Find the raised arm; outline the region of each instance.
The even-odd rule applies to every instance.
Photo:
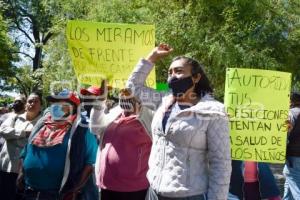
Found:
[[[103,101],[95,101],[95,104],[97,105],[94,105],[91,111],[89,127],[93,134],[100,135],[102,134],[105,128],[104,125],[105,124],[104,121],[105,120],[104,118],[105,112],[104,114],[105,106],[105,102]]]
[[[139,97],[143,104],[144,105],[151,109],[156,110],[161,102],[162,98],[165,94],[164,92],[159,92],[151,88],[145,86],[145,82],[147,78],[154,66],[155,62],[164,57],[168,56],[173,50],[172,48],[165,44],[161,44],[157,47],[155,47],[147,57],[146,59],[141,59],[136,66],[129,78],[127,82],[127,87],[131,88],[135,96]]]
[[[106,112],[106,108],[107,108],[106,104],[108,92],[107,80],[102,80],[100,88],[101,88],[101,92],[100,96],[97,97],[95,101],[92,102],[93,106],[92,110],[91,111],[89,127],[93,134],[100,135],[100,139],[101,138],[103,133],[107,126],[121,114],[121,108],[118,106],[115,107]]]

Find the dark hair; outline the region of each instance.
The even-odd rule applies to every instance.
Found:
[[[207,94],[209,93],[213,93],[213,90],[211,86],[210,82],[205,73],[203,69],[203,66],[196,60],[192,58],[184,56],[178,56],[174,58],[173,58],[172,62],[176,61],[177,60],[181,60],[181,59],[185,60],[185,63],[191,66],[191,70],[192,76],[195,76],[200,73],[201,77],[198,83],[196,83],[195,89],[195,93],[200,97],[202,97]]]
[[[41,106],[42,104],[43,106],[42,94],[39,92],[31,92],[28,97],[31,95],[37,96],[39,98]]]
[[[294,107],[299,107],[300,105],[300,93],[295,91],[294,90],[291,94],[291,99],[290,97],[291,102],[291,106]]]
[[[73,105],[72,115],[79,113],[78,112],[78,107],[75,103],[71,102],[68,103],[71,103],[72,107]]]

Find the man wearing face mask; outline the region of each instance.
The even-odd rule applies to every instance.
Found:
[[[102,93],[100,87],[95,86],[91,86],[87,88],[88,89],[83,88],[80,90],[81,98],[81,104],[86,112],[86,116],[89,118],[90,117],[90,113],[93,106],[93,102],[96,100],[97,96],[98,96]]]
[[[21,114],[25,112],[25,110],[26,98],[22,95],[18,96],[17,96],[14,101],[12,105],[12,110],[13,108],[14,113],[19,114]]]
[[[18,95],[14,100],[13,104],[10,105],[13,110],[13,112],[6,113],[2,115],[0,121],[0,125],[7,119],[11,116],[16,116],[25,112],[25,107],[26,99],[24,95]],[[5,141],[3,137],[1,135],[0,138],[0,151]]]
[[[50,112],[46,113],[36,125],[33,130],[26,146],[23,151],[21,156],[22,162],[22,166],[20,169],[20,175],[18,179],[24,178],[25,182],[25,200],[36,199],[42,200],[51,199],[55,200],[59,198],[66,200],[73,200],[77,199],[84,200],[97,200],[98,196],[97,189],[94,184],[91,175],[93,171],[93,166],[95,162],[97,146],[96,140],[87,127],[87,124],[77,111],[80,104],[79,99],[72,91],[64,90],[56,95],[48,96],[47,99],[50,104]],[[19,187],[22,181],[18,181]]]
[[[101,88],[97,86],[91,86],[87,88],[88,89],[83,88],[80,90],[81,98],[81,106],[83,106],[83,111],[84,109],[83,115],[87,116],[87,117],[89,121],[91,110],[96,101],[102,93],[103,93]],[[114,100],[112,99],[106,99],[106,108],[105,112],[108,112],[113,106],[114,108]],[[108,91],[111,91],[112,89],[109,85],[108,87]]]
[[[149,184],[146,177],[146,173],[148,169],[148,160],[151,148],[152,141],[151,143],[150,125],[153,112],[145,107],[141,106],[140,101],[134,97],[129,89],[121,89],[119,96],[119,105],[105,113],[105,101],[98,102],[98,105],[93,107],[91,114],[91,129],[93,133],[100,135],[101,139],[101,153],[96,156],[100,156],[99,166],[95,166],[100,170],[96,172],[96,178],[97,184],[101,189],[101,200],[144,200]],[[102,83],[102,89],[104,84]]]
[[[14,101],[9,107],[14,111],[6,113],[2,115],[0,120],[0,125],[11,115],[16,115],[23,114],[25,111],[26,97],[23,95],[17,95],[19,96],[15,97]]]
[[[26,111],[25,110],[26,99],[24,95],[18,95],[14,100],[13,104],[11,106],[13,110],[13,112],[5,113],[7,114],[2,115],[0,121],[0,125],[7,119],[12,115],[14,116],[22,114]],[[4,141],[3,137],[0,136],[0,151],[2,147],[5,141]]]

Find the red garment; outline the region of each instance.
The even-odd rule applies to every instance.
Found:
[[[257,162],[253,161],[245,161],[244,163],[245,165],[244,178],[245,186],[244,184],[245,199],[248,200],[252,200],[261,199],[259,193],[260,195],[259,188],[258,171]],[[279,197],[273,197],[267,199],[269,200],[280,200],[282,199],[278,196]]]
[[[52,120],[52,118],[50,114],[46,119],[43,126],[36,135],[32,142],[32,144],[40,147],[47,147],[56,145],[62,143],[65,135],[69,129],[76,118],[76,115],[71,115],[67,120],[61,121],[56,121]]]
[[[281,197],[277,196],[279,197],[276,197],[268,198],[268,200],[281,200]]]
[[[121,192],[132,192],[147,189],[149,185],[146,175],[148,168],[148,161],[151,149],[152,142],[150,137],[143,126],[136,117],[136,115],[127,116],[122,115],[110,124],[105,131],[102,143],[102,150],[101,150],[99,167],[100,171],[100,176],[97,176],[97,185],[104,189]]]
[[[257,163],[253,161],[245,161],[244,164],[245,164],[244,175],[244,182],[248,183],[257,182],[258,180],[258,176]]]

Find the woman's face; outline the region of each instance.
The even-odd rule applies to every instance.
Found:
[[[185,59],[180,59],[172,62],[169,68],[168,77],[169,78],[177,77],[175,78],[180,79],[181,79],[189,77],[192,77],[193,86],[192,86],[187,90],[184,93],[185,96],[188,96],[193,94],[194,88],[196,83],[199,82],[199,81],[201,77],[200,73],[192,76],[192,66],[188,64],[187,64]],[[181,100],[182,98],[184,99],[185,97],[183,96],[182,95]]]
[[[176,60],[173,62],[171,64],[168,71],[168,77],[175,77],[179,79],[187,77],[192,75],[191,70],[192,69],[190,65],[187,65],[184,59],[178,59],[180,60]]]
[[[65,116],[66,116],[70,115],[73,111],[74,108],[73,107],[70,103],[63,101],[58,102],[56,103],[59,104],[62,106],[62,110],[65,114]]]
[[[39,96],[35,95],[30,95],[27,100],[26,107],[26,111],[29,112],[39,113],[41,110],[41,102]]]
[[[50,108],[50,113],[53,119],[56,120],[65,120],[72,114],[74,109],[73,105],[68,102],[62,101],[58,101],[56,102],[52,102]]]

